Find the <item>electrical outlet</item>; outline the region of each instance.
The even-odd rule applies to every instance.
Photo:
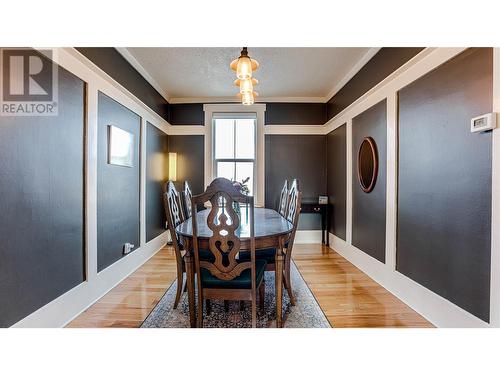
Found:
[[[126,254],[130,253],[135,246],[134,244],[129,243],[125,243],[123,247],[123,253]]]

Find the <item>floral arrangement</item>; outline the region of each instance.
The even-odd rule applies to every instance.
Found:
[[[248,182],[250,179],[250,177],[247,177],[240,182],[238,181],[232,181],[233,186],[237,188],[243,194],[248,195],[250,191],[248,186]]]

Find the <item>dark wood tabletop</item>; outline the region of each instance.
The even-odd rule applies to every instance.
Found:
[[[255,229],[255,237],[257,238],[278,236],[287,234],[291,232],[293,228],[292,224],[284,218],[277,212],[271,209],[263,208],[254,208],[255,219],[254,223]],[[210,211],[208,209],[197,212],[198,238],[208,238],[212,235],[212,231],[207,227],[207,217]],[[244,208],[242,208],[241,213],[240,226],[236,233],[241,238],[249,238],[249,216]],[[183,237],[192,237],[192,218],[189,218],[176,227],[176,232]]]

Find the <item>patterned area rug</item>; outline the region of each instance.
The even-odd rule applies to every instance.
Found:
[[[310,290],[292,261],[291,270],[292,282],[297,302],[295,307],[291,305],[286,291],[283,292],[283,312],[285,328],[329,328],[330,324],[321,309]],[[176,280],[170,287],[143,323],[140,328],[189,328],[189,314],[187,293],[183,294],[177,309],[173,309],[176,291]],[[251,328],[251,304],[248,300],[241,311],[238,301],[229,301],[229,312],[225,311],[223,301],[212,300],[212,310],[210,316],[204,310],[204,327],[211,328]],[[276,327],[274,272],[265,272],[266,289],[265,298],[265,307],[263,311],[258,307],[257,313],[257,327]]]

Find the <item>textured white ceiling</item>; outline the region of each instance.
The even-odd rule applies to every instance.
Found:
[[[261,82],[254,88],[262,97],[311,98],[315,99],[327,96],[366,55],[370,53],[371,48],[257,48],[249,47],[249,55],[259,61],[260,67],[253,75]],[[128,52],[168,97],[173,102],[177,98],[219,98],[223,97],[234,98],[237,92],[237,87],[233,85],[235,74],[229,67],[230,62],[239,56],[241,48],[142,48],[126,48]]]

